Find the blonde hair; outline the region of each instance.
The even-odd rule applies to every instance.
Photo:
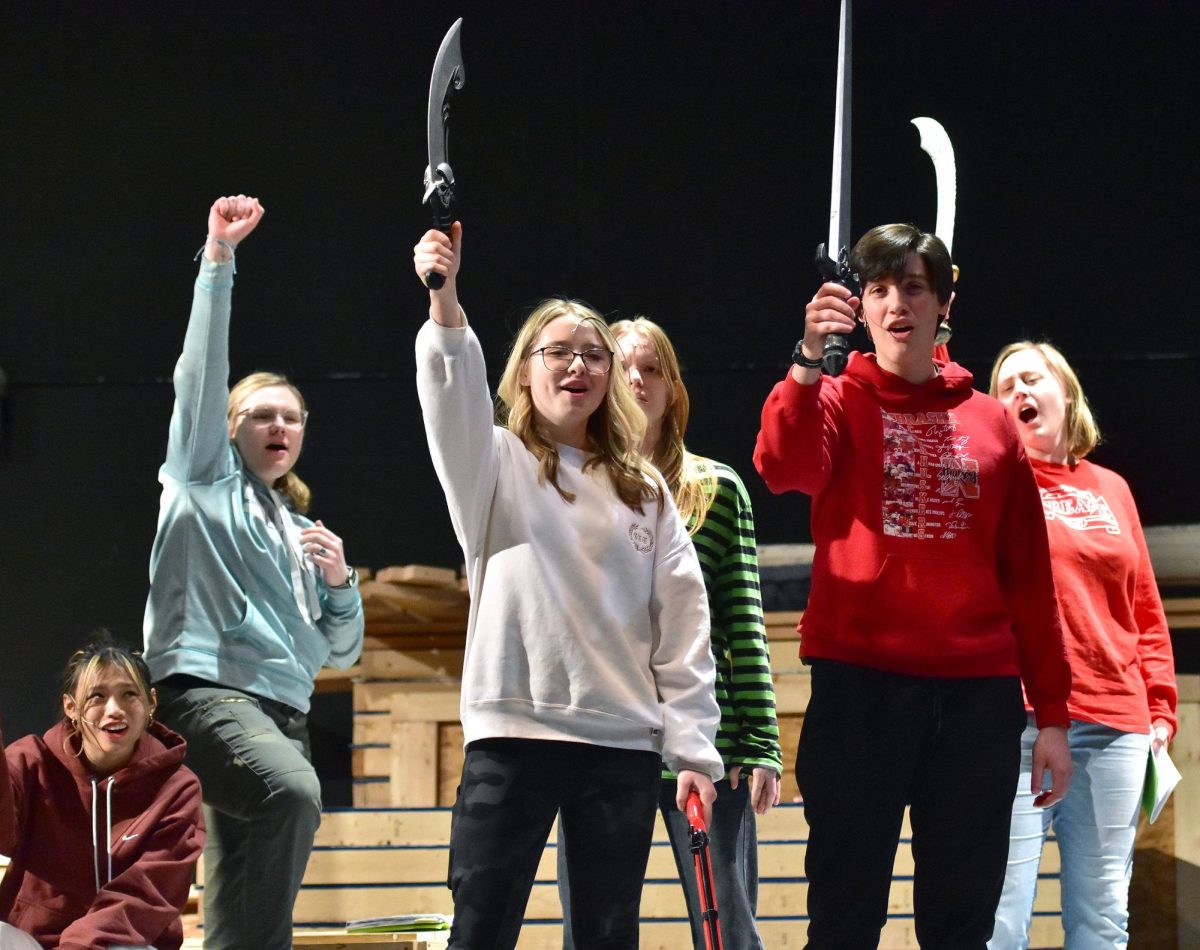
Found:
[[[520,373],[543,329],[558,317],[572,317],[596,330],[604,343],[614,354],[614,370],[617,350],[615,339],[601,316],[594,309],[579,301],[551,297],[544,301],[528,316],[515,339],[498,387],[498,419],[539,459],[539,484],[550,483],[567,502],[574,502],[575,495],[558,484],[559,455],[556,444],[537,427],[530,389],[519,382]],[[605,399],[587,420],[587,433],[595,453],[584,465],[584,470],[597,465],[604,465],[615,492],[625,505],[643,514],[643,500],[658,498],[661,487],[652,468],[642,458],[639,448],[646,426],[645,418],[623,373],[609,370]]]
[[[663,328],[642,315],[632,319],[618,321],[609,326],[615,339],[634,334],[645,338],[652,347],[667,387],[667,401],[657,442],[648,453],[672,494],[684,522],[693,536],[701,527],[715,496],[717,477],[713,461],[686,450],[684,438],[690,413],[690,399],[682,378],[678,357]]]
[[[1000,351],[993,364],[988,392],[993,397],[997,396],[1000,368],[1004,361],[1016,353],[1028,350],[1037,352],[1060,384],[1066,398],[1066,424],[1069,463],[1073,465],[1092,451],[1101,440],[1100,431],[1076,373],[1059,350],[1047,342],[1035,342],[1026,340],[1009,344]]]
[[[239,381],[230,389],[227,411],[227,419],[232,427],[243,402],[253,393],[264,388],[275,386],[285,386],[297,397],[302,414],[307,414],[306,403],[300,391],[284,375],[261,371],[250,374]],[[277,478],[271,487],[283,494],[297,513],[303,514],[307,512],[311,504],[312,494],[309,488],[292,470]]]

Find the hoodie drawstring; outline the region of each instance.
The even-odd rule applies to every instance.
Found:
[[[98,803],[98,784],[96,778],[91,778],[92,794],[92,824],[93,864],[95,885],[97,892],[101,889],[99,860],[97,807]],[[110,776],[106,792],[106,831],[107,853],[107,876],[106,883],[111,882],[113,874],[112,867],[112,791],[116,781]]]
[[[107,882],[111,882],[113,874],[112,867],[112,793],[115,783],[115,779],[110,777],[108,782],[106,802],[106,834],[108,858],[108,873]]]
[[[94,856],[93,861],[95,884],[97,892],[100,890],[97,823],[97,781],[93,778],[91,779],[92,795],[92,840]]]

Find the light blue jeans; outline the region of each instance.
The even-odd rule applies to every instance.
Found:
[[[1011,826],[1009,861],[992,939],[987,943],[990,950],[1022,950],[1027,947],[1041,854],[1047,830],[1053,825],[1059,848],[1061,864],[1062,919],[1067,950],[1109,950],[1128,946],[1128,896],[1135,838],[1150,741],[1148,735],[1123,732],[1095,723],[1071,720],[1068,736],[1074,770],[1067,798],[1046,810],[1033,806],[1030,792],[1032,748],[1038,732],[1031,718],[1022,736],[1022,762]]]

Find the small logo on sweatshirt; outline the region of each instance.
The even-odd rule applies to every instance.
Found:
[[[654,536],[652,531],[648,528],[637,523],[632,523],[629,529],[629,536],[634,548],[639,552],[644,554],[652,552],[654,547]]]

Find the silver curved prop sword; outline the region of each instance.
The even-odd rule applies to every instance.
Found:
[[[823,279],[843,284],[856,296],[860,295],[859,282],[849,263],[850,226],[851,114],[851,0],[842,0],[841,5],[831,193],[831,203],[828,243],[819,244],[816,253],[816,266]],[[823,346],[822,362],[825,372],[832,376],[840,375],[847,362],[849,350],[848,334],[831,334],[826,336]]]
[[[953,147],[945,129],[937,120],[927,117],[916,117],[910,121],[919,131],[921,148],[928,154],[934,167],[938,198],[934,233],[941,239],[952,256],[956,209],[956,167]],[[947,344],[950,338],[949,321],[949,308],[954,298],[953,292],[945,313],[938,326],[938,334],[935,338],[934,358],[946,361],[950,358]],[[952,264],[953,281],[957,282],[959,275],[958,264]]]
[[[952,253],[956,208],[956,171],[954,150],[946,130],[937,120],[927,117],[916,117],[910,121],[919,131],[921,148],[928,154],[934,167],[938,197],[935,229],[935,233],[943,242]]]
[[[432,73],[427,112],[427,130],[428,162],[424,176],[425,191],[422,202],[429,205],[435,227],[448,235],[455,216],[455,179],[448,161],[448,129],[451,98],[454,92],[464,87],[465,71],[462,61],[460,42],[462,19],[458,18],[447,32],[438,50]],[[425,275],[425,285],[434,291],[444,286],[444,276],[431,271]]]

